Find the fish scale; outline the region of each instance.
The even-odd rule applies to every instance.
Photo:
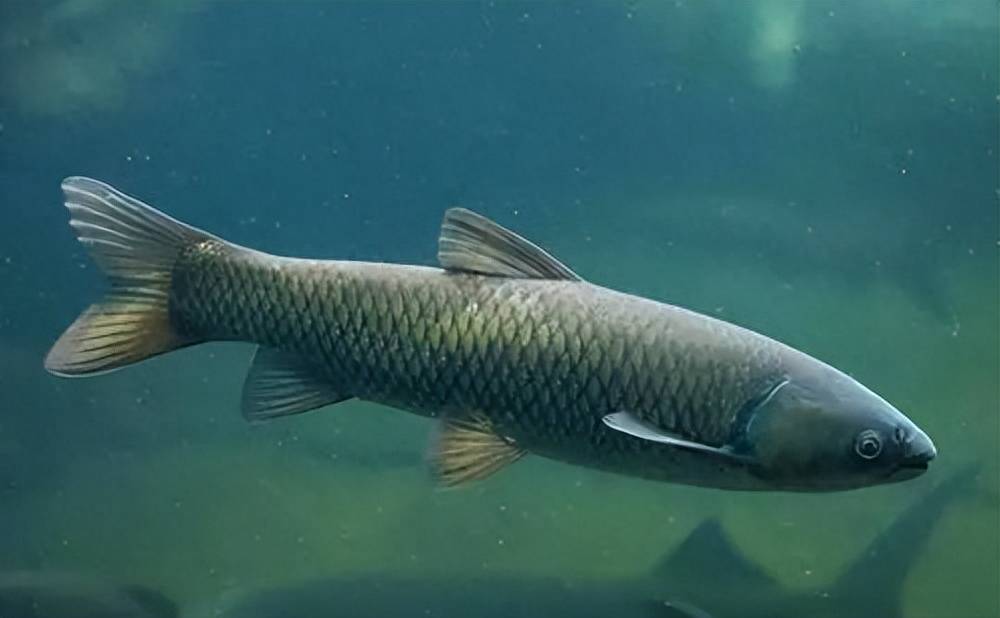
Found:
[[[250,341],[291,351],[317,362],[320,371],[347,393],[428,414],[464,415],[474,411],[486,414],[501,431],[529,447],[545,451],[554,447],[609,444],[630,451],[638,444],[610,433],[599,420],[607,413],[625,408],[694,440],[719,446],[729,439],[737,407],[718,403],[749,401],[777,369],[777,359],[735,372],[725,361],[712,362],[696,352],[704,343],[670,336],[694,314],[580,282],[517,280],[449,273],[435,269],[350,262],[320,262],[268,257],[210,240],[184,252],[174,268],[170,310],[181,330],[191,337]],[[717,335],[710,326],[694,332],[704,337]],[[557,453],[565,459],[594,454]],[[758,341],[748,341],[746,347],[760,346]]]
[[[72,227],[112,283],[104,299],[82,313],[50,350],[44,366],[58,376],[85,376],[113,370],[190,345],[213,340],[238,340],[259,344],[244,384],[241,406],[246,419],[258,422],[305,412],[356,397],[442,418],[432,458],[439,482],[454,485],[488,476],[530,452],[569,462],[647,478],[734,489],[836,490],[908,479],[923,473],[937,452],[930,438],[889,403],[842,372],[769,338],[707,316],[592,285],[537,246],[484,217],[460,208],[446,211],[438,244],[439,269],[400,265],[281,258],[240,247],[186,225],[99,181],[75,176],[63,181]]]

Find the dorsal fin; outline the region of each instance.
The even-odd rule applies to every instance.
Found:
[[[453,208],[446,211],[442,224],[439,242],[438,259],[442,267],[448,270],[515,278],[554,279],[580,281],[580,277],[545,251],[536,245],[485,217],[463,208]]]
[[[747,559],[743,553],[735,546],[719,520],[712,518],[701,522],[670,555],[661,560],[653,570],[654,575],[679,588],[689,583],[696,588],[708,581],[718,583],[718,589],[725,590],[727,586],[750,586],[760,590],[777,587],[776,581],[760,567]]]

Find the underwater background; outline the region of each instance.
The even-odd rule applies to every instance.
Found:
[[[914,618],[1000,617],[1000,273],[998,269],[1000,10],[995,0],[412,2],[299,2],[49,0],[0,3],[0,571],[74,572],[158,589],[192,615],[251,616],[238,599],[304,582],[358,578],[386,582],[384,602],[398,579],[426,582],[429,600],[467,578],[483,581],[484,608],[516,593],[530,610],[532,585],[509,594],[499,581],[607,584],[646,579],[701,523],[715,518],[745,557],[792,596],[833,583],[881,533],[954,474],[976,470],[920,539],[920,552],[884,568],[902,574],[902,615]],[[41,360],[55,339],[105,284],[68,227],[58,183],[67,175],[94,176],[214,234],[264,251],[297,256],[433,264],[441,213],[452,205],[471,207],[539,243],[588,280],[717,316],[772,336],[847,371],[891,401],[932,436],[940,452],[927,475],[905,483],[832,494],[739,493],[638,481],[531,457],[470,488],[437,490],[424,462],[431,421],[360,401],[252,428],[239,415],[239,395],[252,347],[233,344],[202,345],[97,379],[67,382],[44,373]],[[725,576],[730,561],[718,560],[717,575],[693,583],[713,595],[753,595],[756,579]],[[362,616],[364,607],[312,607],[288,593],[284,616]],[[666,576],[640,594],[682,601]],[[427,616],[411,598],[383,616]],[[858,596],[890,594],[856,582]]]

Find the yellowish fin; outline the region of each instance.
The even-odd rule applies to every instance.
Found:
[[[443,421],[441,431],[432,454],[432,466],[438,480],[441,485],[450,487],[485,478],[521,458],[527,452],[518,446],[513,439],[498,434],[486,416],[474,415],[467,419],[451,419]]]
[[[70,223],[80,240],[109,279],[111,287],[105,297],[85,311],[62,335],[46,357],[45,366],[49,372],[62,376],[81,376],[110,371],[198,342],[175,331],[171,323],[168,304],[172,268],[181,251],[192,244],[214,238],[206,233],[186,225],[99,181],[81,177],[69,177],[62,182],[66,205],[72,216]]]

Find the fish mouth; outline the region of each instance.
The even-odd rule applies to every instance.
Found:
[[[937,456],[937,451],[935,446],[929,437],[921,430],[914,428],[904,444],[904,456],[899,465],[900,469],[914,472],[918,474],[927,470],[931,461]]]

